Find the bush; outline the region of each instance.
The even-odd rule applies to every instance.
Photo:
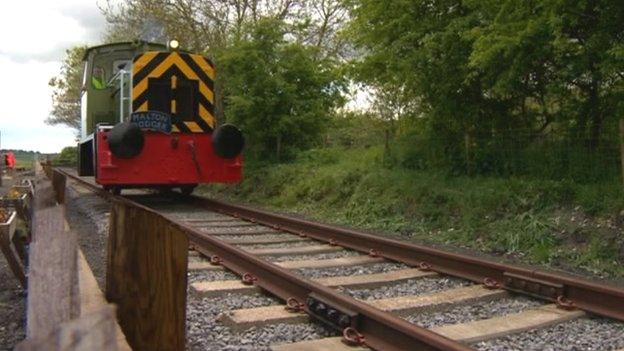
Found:
[[[77,147],[69,146],[62,149],[59,155],[52,161],[53,165],[58,166],[77,166]]]

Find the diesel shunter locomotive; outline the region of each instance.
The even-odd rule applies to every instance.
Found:
[[[144,42],[132,42],[109,44],[89,48],[84,57],[84,72],[81,102],[81,138],[78,149],[78,172],[80,176],[94,176],[97,183],[118,194],[122,189],[131,187],[180,188],[183,193],[190,193],[198,183],[225,182],[240,182],[242,174],[242,151],[244,140],[240,130],[229,124],[217,126],[214,114],[214,66],[209,59],[200,55],[179,51],[177,41],[171,40],[167,46]]]

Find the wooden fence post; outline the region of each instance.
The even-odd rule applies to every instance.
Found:
[[[624,118],[619,119],[619,125],[620,143],[620,147],[621,167],[622,179],[623,185],[624,183]]]
[[[67,321],[76,316],[76,301],[77,297],[74,290],[76,283],[77,238],[74,232],[65,229],[65,205],[57,204],[56,196],[50,181],[38,179],[35,193],[32,238],[29,250],[29,264],[27,310],[27,338],[32,339],[38,339],[46,336],[55,330],[59,324]]]
[[[118,305],[118,319],[130,346],[135,350],[185,350],[186,295],[187,279],[188,242],[186,234],[171,225],[165,220],[145,210],[117,202],[113,204],[110,217],[106,285],[106,296],[108,301]]]

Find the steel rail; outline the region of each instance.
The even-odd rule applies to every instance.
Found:
[[[556,302],[563,308],[578,308],[599,315],[624,321],[624,289],[595,283],[581,278],[513,266],[467,255],[447,252],[441,250],[373,235],[354,230],[319,223],[222,201],[193,196],[194,204],[216,211],[292,233],[297,234],[363,252],[371,252],[375,255],[414,266],[492,286],[526,294]]]
[[[171,217],[127,198],[114,195],[79,177],[56,168],[53,172],[75,180],[109,201],[135,207],[167,220],[172,225],[185,232],[192,243],[208,254],[220,257],[218,263],[242,276],[252,275],[254,284],[285,301],[291,300],[300,302],[299,311],[315,316],[304,302],[312,295],[326,302],[329,307],[335,307],[356,313],[357,324],[353,325],[360,334],[364,336],[363,344],[375,350],[440,350],[459,351],[472,350],[470,347],[437,334],[383,311],[321,285],[316,284],[276,265],[252,255],[233,245],[201,232],[201,231]],[[197,201],[198,197],[190,197],[190,201]]]

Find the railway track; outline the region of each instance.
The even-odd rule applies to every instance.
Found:
[[[191,246],[189,265],[189,294],[194,297],[188,303],[210,305],[195,307],[220,317],[210,326],[220,333],[258,341],[265,329],[277,325],[304,325],[297,328],[286,327],[274,328],[269,343],[254,344],[280,351],[377,349],[382,350],[490,350],[523,349],[617,350],[624,346],[624,290],[567,276],[530,270],[387,239],[347,229],[334,227],[198,197],[190,197],[180,201],[154,196],[131,196],[124,199],[162,215],[189,235]],[[59,172],[102,196],[109,198],[113,196],[66,171]],[[189,333],[202,334],[201,325],[189,327]],[[280,333],[294,333],[293,337],[274,337]],[[332,327],[327,328],[311,321],[310,317]],[[228,348],[228,337],[218,345]],[[212,308],[224,301],[218,312]]]

